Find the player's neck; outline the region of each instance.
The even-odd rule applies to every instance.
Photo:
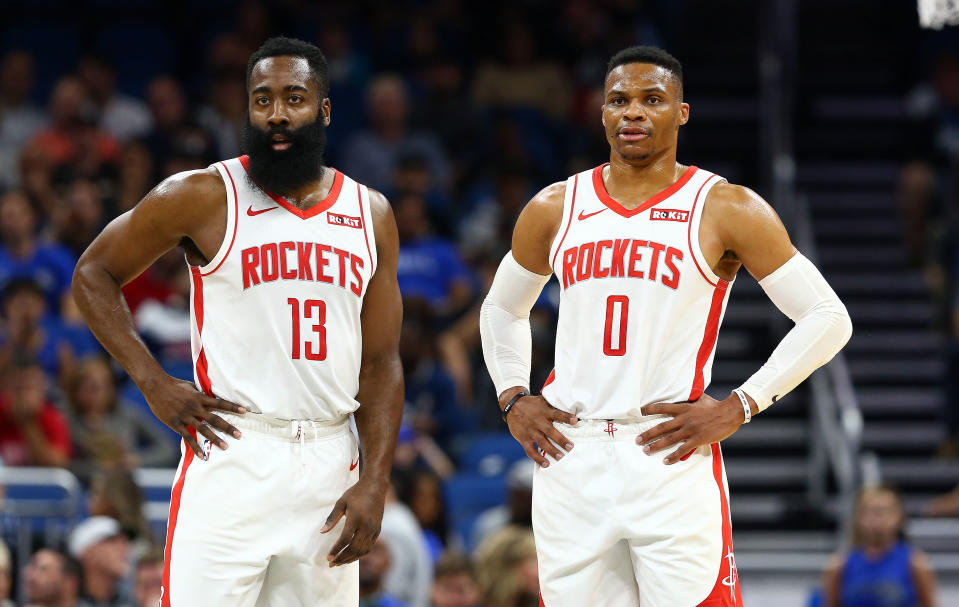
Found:
[[[287,192],[277,192],[290,203],[299,209],[305,211],[319,202],[324,200],[329,194],[332,188],[335,178],[335,171],[323,166],[321,170],[319,178],[308,182]]]
[[[610,196],[627,206],[629,201],[642,201],[670,187],[681,177],[686,167],[677,163],[674,149],[670,152],[641,162],[625,160],[615,154],[611,155],[609,167],[603,170],[603,179],[606,189]]]

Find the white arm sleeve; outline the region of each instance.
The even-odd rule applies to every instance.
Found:
[[[532,341],[529,314],[539,295],[551,276],[536,274],[521,266],[509,251],[503,259],[496,273],[490,290],[481,307],[480,316],[480,331],[484,358],[498,395],[507,389],[516,386],[530,387],[531,345]]]
[[[795,325],[784,337],[765,364],[739,388],[753,398],[761,411],[793,389],[814,371],[832,359],[851,337],[852,326],[847,310],[817,268],[803,254],[798,253],[764,279],[758,282],[770,299]]]

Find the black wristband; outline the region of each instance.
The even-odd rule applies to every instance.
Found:
[[[526,396],[530,396],[530,392],[526,391],[521,391],[513,396],[508,402],[502,411],[502,418],[504,422],[506,422],[507,416],[510,411],[519,399]]]

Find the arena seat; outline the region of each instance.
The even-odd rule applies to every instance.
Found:
[[[485,477],[501,476],[506,474],[512,464],[526,456],[523,447],[507,432],[491,432],[482,434],[471,440],[463,452],[459,462],[461,471]]]
[[[505,478],[501,476],[486,476],[468,473],[460,473],[446,480],[443,489],[449,523],[462,545],[467,546],[472,534],[472,529],[477,517],[485,510],[503,503],[506,496]]]

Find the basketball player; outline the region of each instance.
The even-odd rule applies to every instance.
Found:
[[[480,315],[484,353],[509,430],[539,465],[534,476],[532,521],[536,538],[543,605],[547,607],[615,606],[676,607],[742,604],[731,540],[726,481],[718,444],[835,355],[852,333],[847,311],[815,267],[795,249],[775,212],[755,193],[707,171],[676,163],[678,130],[689,118],[679,61],[654,47],[631,47],[615,55],[608,64],[602,120],[610,147],[610,162],[545,188],[530,201],[515,225],[511,251],[502,261]],[[703,393],[710,380],[716,339],[732,283],[740,266],[745,266],[777,306],[796,323],[761,369],[728,397],[718,401]],[[551,272],[562,286],[554,368],[540,396],[529,395],[531,337],[527,316]]]
[[[78,261],[73,294],[95,334],[139,386],[157,417],[183,436],[183,454],[172,493],[163,575],[162,606],[356,605],[358,601],[358,558],[370,549],[379,531],[402,406],[402,376],[398,354],[401,302],[396,278],[398,237],[386,198],[321,163],[331,111],[326,61],[317,47],[297,40],[274,37],[253,54],[248,65],[249,117],[244,141],[249,155],[216,163],[208,169],[177,174],[163,181],[133,209],[110,223]],[[179,381],[166,374],[138,337],[119,288],[176,245],[183,247],[192,276],[193,382]],[[363,451],[363,468],[348,420],[353,414]]]

